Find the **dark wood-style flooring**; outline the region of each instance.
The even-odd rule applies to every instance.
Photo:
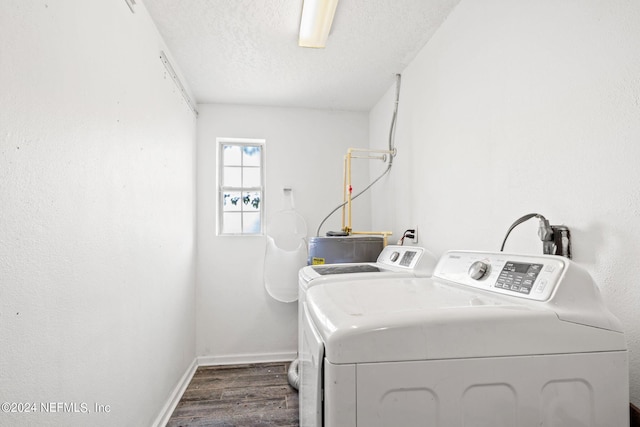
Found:
[[[220,427],[243,426],[260,427],[265,426],[298,427],[298,392],[288,384],[287,373],[289,362],[259,364],[199,367],[168,422],[167,427]]]

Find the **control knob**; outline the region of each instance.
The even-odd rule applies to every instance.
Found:
[[[479,280],[487,274],[489,270],[489,264],[483,261],[476,261],[469,267],[468,273],[471,278],[475,280]]]

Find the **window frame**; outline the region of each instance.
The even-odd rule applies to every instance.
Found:
[[[219,137],[216,138],[217,150],[217,221],[216,231],[218,236],[263,236],[265,232],[265,177],[266,139],[261,139]],[[243,185],[239,187],[235,186],[228,186],[224,185],[224,156],[223,154],[224,146],[254,147],[259,145],[260,149],[259,168],[260,186],[246,187]],[[239,213],[241,220],[241,231],[236,233],[223,232],[224,228],[224,194],[230,192],[260,192],[260,198],[259,214],[260,220],[260,228],[258,232],[246,232],[242,231],[245,211],[241,208]],[[245,166],[241,163],[240,167],[241,171]]]

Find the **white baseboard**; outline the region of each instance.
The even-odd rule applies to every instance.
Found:
[[[155,427],[165,427],[179,402],[182,396],[192,379],[198,366],[198,360],[196,357],[186,371],[176,386],[163,407],[160,413],[152,425]]]
[[[297,352],[284,352],[282,353],[254,354],[243,354],[219,356],[200,356],[197,358],[198,362],[198,366],[228,365],[235,364],[266,363],[271,362],[293,361],[297,356]]]

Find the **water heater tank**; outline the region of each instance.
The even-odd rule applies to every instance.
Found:
[[[375,262],[383,249],[384,245],[384,241],[382,237],[374,236],[337,236],[335,237],[311,237],[309,240],[309,252],[308,265],[345,263],[368,262]]]

